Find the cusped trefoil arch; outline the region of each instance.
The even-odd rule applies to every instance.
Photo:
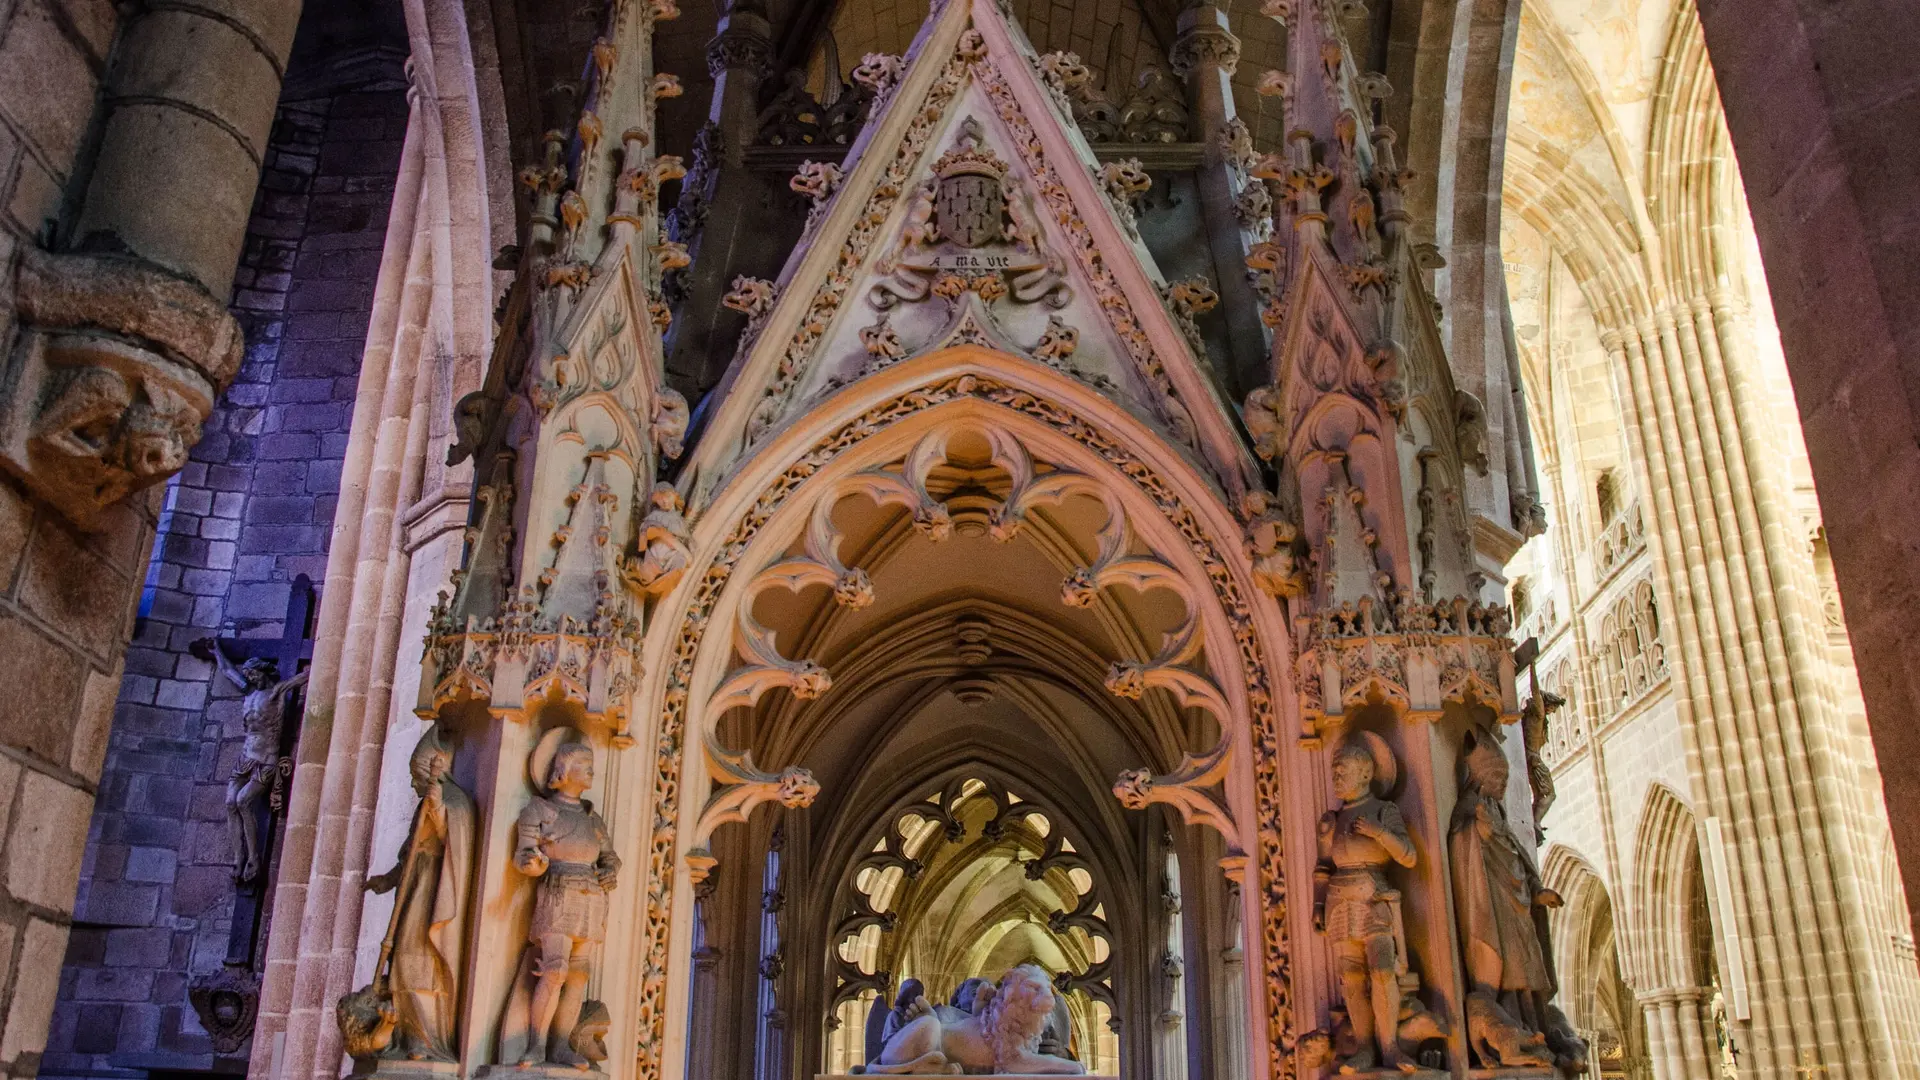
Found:
[[[652,1048],[662,1045],[667,1012],[669,935],[677,849],[682,841],[682,788],[690,721],[707,724],[705,705],[690,690],[704,680],[719,683],[732,649],[708,646],[709,627],[736,622],[724,609],[745,602],[751,581],[732,582],[754,574],[754,552],[785,549],[771,525],[817,477],[845,476],[847,468],[832,469],[840,457],[897,462],[912,431],[938,427],[929,414],[1018,433],[1024,443],[1061,451],[1059,468],[1098,474],[1128,502],[1148,509],[1152,529],[1188,568],[1183,580],[1205,583],[1188,600],[1220,632],[1209,660],[1236,672],[1232,692],[1212,685],[1230,712],[1222,723],[1251,753],[1254,864],[1264,964],[1265,1009],[1274,1076],[1289,1073],[1293,1040],[1289,936],[1283,840],[1277,701],[1270,658],[1282,656],[1279,621],[1265,628],[1237,542],[1223,497],[1184,459],[1167,460],[1164,443],[1143,430],[1126,437],[1138,424],[1061,376],[1000,353],[964,346],[912,360],[821,403],[812,429],[790,431],[760,449],[770,459],[787,463],[774,475],[745,468],[733,474],[737,487],[708,504],[713,517],[698,523],[698,556],[676,602],[667,606],[669,639],[660,658],[664,688],[656,738],[639,1009],[642,1078],[660,1077],[663,1063]],[[996,523],[1014,528],[1015,491]],[[1177,661],[1192,653],[1176,634],[1169,644]],[[996,456],[1010,451],[1004,439],[995,445]],[[1207,691],[1169,685],[1176,694]],[[892,430],[912,420],[906,435]]]

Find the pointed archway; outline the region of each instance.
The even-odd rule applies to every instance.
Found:
[[[1190,879],[1205,867],[1210,879],[1186,890],[1208,913],[1186,921],[1211,935],[1209,955],[1228,955],[1244,933],[1250,962],[1236,984],[1254,1040],[1292,1031],[1285,828],[1312,815],[1312,802],[1281,791],[1282,757],[1295,752],[1277,713],[1286,637],[1277,611],[1256,596],[1227,500],[1188,456],[1091,388],[1028,359],[965,344],[901,362],[819,402],[722,480],[695,522],[680,631],[649,664],[666,683],[652,812],[651,880],[642,917],[641,1051],[687,1020],[685,996],[663,973],[688,970],[695,881],[741,873],[726,862],[743,835],[750,851],[761,829],[715,831],[767,800],[816,805],[798,816],[833,819],[864,776],[895,770],[912,779],[969,761],[904,719],[921,713],[882,691],[963,698],[1005,684],[1008,715],[971,733],[1034,791],[1057,791],[1089,848],[1144,851],[1152,832],[1134,810],[1158,804],[1179,816]],[[796,1027],[825,1020],[824,989],[792,975],[782,1020]],[[1013,671],[997,681],[957,672],[982,622],[990,655],[1003,648]],[[859,853],[816,849],[800,860],[822,879]],[[1148,1076],[1144,1041],[1120,1052],[1122,1075]],[[800,1070],[821,1067],[813,1035],[791,1035]],[[1147,1000],[1144,975],[1115,998]],[[780,940],[816,930],[787,923]],[[1113,909],[1146,909],[1141,896]]]

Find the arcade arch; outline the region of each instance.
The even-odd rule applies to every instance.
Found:
[[[1646,1080],[1652,1076],[1643,1012],[1622,972],[1620,930],[1613,903],[1602,879],[1586,861],[1563,845],[1555,844],[1547,852],[1541,867],[1543,882],[1562,896],[1565,905],[1549,914],[1559,983],[1558,1003],[1589,1045],[1597,1075],[1608,1080]]]

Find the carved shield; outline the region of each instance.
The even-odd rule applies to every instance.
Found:
[[[936,206],[937,221],[942,238],[963,247],[973,248],[1002,239],[1005,203],[998,180],[990,176],[972,173],[964,173],[942,179]]]

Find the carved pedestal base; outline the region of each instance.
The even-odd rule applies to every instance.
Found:
[[[495,1064],[481,1067],[473,1072],[473,1080],[579,1080],[605,1077],[605,1073],[596,1067],[575,1067],[553,1064],[534,1065],[523,1067],[512,1064]]]
[[[1470,1068],[1466,1074],[1472,1080],[1562,1080],[1563,1074],[1553,1067],[1525,1066],[1506,1068]]]
[[[359,1078],[379,1078],[383,1080],[455,1080],[461,1071],[457,1062],[414,1061],[403,1059],[377,1059],[355,1058],[353,1071],[349,1075],[348,1080]]]

